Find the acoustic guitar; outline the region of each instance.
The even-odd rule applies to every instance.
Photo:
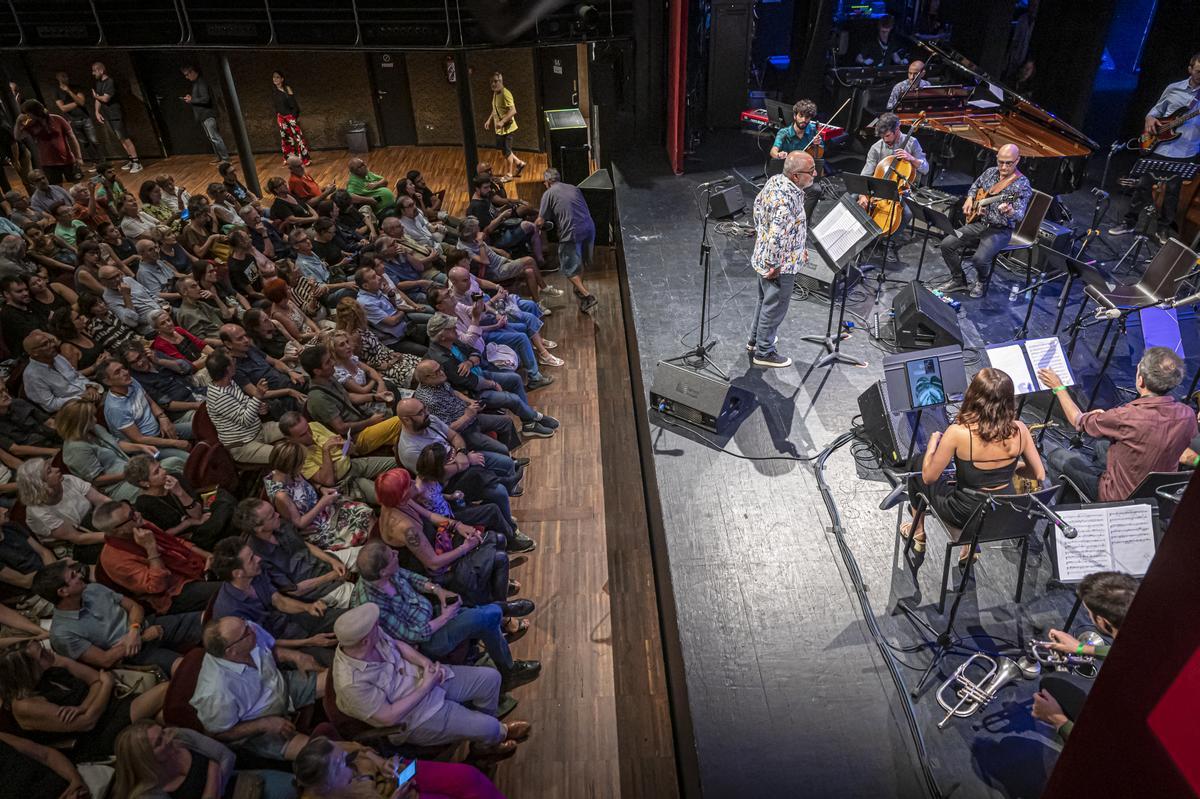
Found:
[[[1139,146],[1142,151],[1150,151],[1160,144],[1177,139],[1182,134],[1177,131],[1179,127],[1200,114],[1200,97],[1187,106],[1179,109],[1167,116],[1160,118],[1162,124],[1156,133],[1142,133],[1138,139]]]
[[[967,224],[977,220],[983,213],[983,209],[992,204],[1003,202],[1015,202],[1018,197],[1008,186],[996,194],[989,194],[987,189],[979,189],[974,196],[971,211],[966,217]]]

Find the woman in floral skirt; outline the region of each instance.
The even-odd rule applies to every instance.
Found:
[[[292,88],[288,85],[282,72],[277,70],[272,73],[272,80],[275,88],[272,94],[274,107],[277,115],[277,122],[280,134],[281,148],[284,160],[293,155],[299,156],[306,167],[311,163],[307,142],[299,123],[300,108]]]

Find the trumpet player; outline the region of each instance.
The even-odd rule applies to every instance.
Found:
[[[1104,635],[1115,639],[1139,584],[1131,575],[1118,572],[1098,572],[1087,576],[1079,584],[1078,593],[1082,603],[1094,625]],[[1040,690],[1034,694],[1032,713],[1033,717],[1054,727],[1059,738],[1065,743],[1072,730],[1074,722],[1085,702],[1092,683],[1065,673],[1045,676],[1041,681]],[[1065,654],[1093,657],[1102,661],[1108,654],[1110,646],[1084,644],[1065,632],[1051,628],[1048,634],[1050,648]]]

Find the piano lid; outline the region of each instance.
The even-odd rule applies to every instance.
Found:
[[[1002,91],[1003,97],[1000,103],[1002,109],[1016,112],[1067,137],[1092,150],[1098,149],[1099,145],[1079,130],[1012,90],[1004,84],[978,71],[977,66],[957,52],[930,42],[920,41],[919,45],[941,59],[949,66],[973,78],[978,82],[993,85]]]

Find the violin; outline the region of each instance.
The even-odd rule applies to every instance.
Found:
[[[894,155],[889,155],[879,161],[874,171],[874,177],[896,182],[898,192],[902,198],[910,189],[917,173],[915,165]],[[890,236],[898,230],[903,220],[902,200],[889,200],[873,199],[866,210],[881,229],[884,236]],[[923,110],[913,122],[908,133],[898,149],[907,151],[916,132],[924,124],[926,115]]]

